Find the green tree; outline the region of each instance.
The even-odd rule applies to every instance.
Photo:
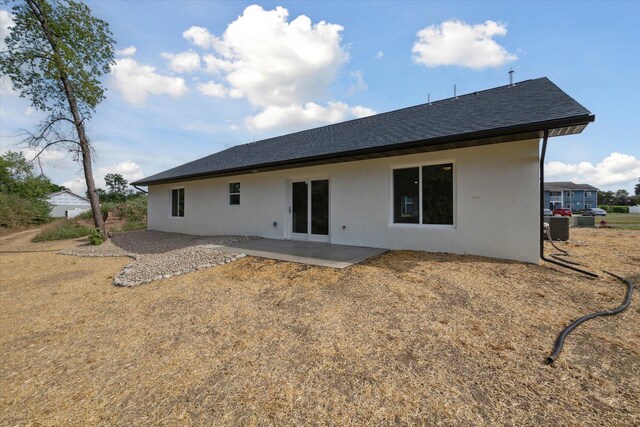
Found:
[[[118,193],[124,195],[126,194],[127,190],[128,181],[124,179],[124,177],[120,174],[114,174],[110,173],[105,176],[105,181],[106,185],[111,193]]]
[[[609,191],[604,192],[602,191],[598,191],[597,194],[597,198],[598,202],[602,205],[611,205],[615,204],[615,196],[613,192]]]
[[[30,199],[42,198],[48,194],[57,191],[60,187],[54,184],[44,174],[36,175],[34,169],[33,164],[28,161],[21,152],[14,152],[10,151],[0,156],[0,192],[17,194],[18,196]]]
[[[638,179],[639,183],[635,185],[635,194],[636,196],[640,196],[640,178]]]
[[[92,171],[92,147],[84,126],[91,117],[96,107],[105,97],[100,78],[109,72],[113,62],[113,40],[107,23],[92,16],[90,9],[85,4],[71,0],[26,0],[20,3],[13,1],[12,11],[14,23],[5,39],[7,50],[0,53],[0,71],[10,78],[13,87],[21,96],[30,99],[33,108],[49,113],[35,132],[27,132],[26,142],[32,147],[38,149],[38,157],[44,150],[54,147],[64,148],[73,153],[74,160],[82,162],[87,187],[95,224],[104,233],[104,223],[101,214]]]
[[[0,156],[0,226],[9,227],[41,223],[48,220],[51,207],[46,199],[46,195],[57,190],[58,186],[54,185],[44,174],[36,175],[32,163],[28,162],[22,153],[10,151]]]
[[[620,189],[615,192],[615,204],[620,206],[627,205],[629,202],[630,196],[627,190],[623,189]]]

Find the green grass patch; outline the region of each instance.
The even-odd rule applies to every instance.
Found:
[[[135,230],[146,229],[146,223],[138,221],[132,220],[127,220],[122,227],[121,231],[130,231]]]
[[[596,223],[598,223],[603,219],[608,222],[606,224],[615,228],[630,229],[640,229],[640,214],[617,214],[613,213],[608,215],[604,217],[596,217]]]
[[[59,240],[67,240],[87,236],[92,232],[92,228],[84,226],[73,220],[62,221],[49,228],[40,231],[32,240],[34,242],[39,242]]]

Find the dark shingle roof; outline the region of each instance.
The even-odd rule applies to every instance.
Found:
[[[537,132],[547,128],[557,129],[551,136],[579,132],[595,118],[590,112],[545,77],[518,83],[512,86],[504,86],[447,99],[349,121],[236,146],[137,181],[134,185],[144,185],[210,176],[246,173],[255,169],[291,167],[313,161],[342,158],[367,153],[378,153],[410,147],[426,147],[430,150],[464,147],[464,141],[481,138],[501,137],[507,135],[526,132]]]
[[[574,190],[578,190],[597,191],[597,188],[588,184],[578,184],[571,182],[544,182],[544,189],[548,191]]]

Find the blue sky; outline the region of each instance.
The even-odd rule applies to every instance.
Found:
[[[546,76],[596,115],[596,121],[580,135],[550,139],[546,180],[574,180],[613,190],[624,188],[631,192],[640,174],[640,122],[638,115],[640,52],[640,2],[463,2],[341,1],[253,2],[113,1],[87,1],[96,16],[109,22],[118,46],[117,64],[104,82],[109,92],[87,128],[96,150],[95,173],[99,186],[105,173],[118,172],[130,180],[150,175],[237,144],[378,112],[383,112],[426,102],[428,92],[432,101],[452,96],[455,83],[460,94],[507,84],[509,68],[515,69],[515,81]],[[18,129],[32,129],[43,116],[10,90],[10,84],[3,77],[0,110],[0,152],[16,148]],[[67,160],[68,154],[51,152],[43,159],[44,172],[57,182],[83,192],[81,166]],[[3,35],[10,17],[2,13]]]

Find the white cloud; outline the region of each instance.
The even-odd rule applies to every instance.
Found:
[[[68,163],[71,163],[71,157],[72,155],[64,151],[62,151],[54,147],[43,151],[40,155],[40,163],[44,166],[48,166],[55,165],[62,161],[68,161]],[[40,149],[32,148],[21,148],[20,150],[28,161],[35,160],[35,156],[40,152]]]
[[[212,48],[216,54],[204,58],[210,71],[226,72],[226,80],[232,88],[242,93],[254,105],[264,107],[276,105],[283,106],[304,102],[323,95],[328,86],[335,80],[338,70],[349,57],[340,44],[340,33],[344,27],[322,21],[314,25],[309,18],[302,15],[288,23],[288,11],[281,7],[268,11],[257,5],[246,7],[241,16],[231,23],[219,39],[203,28],[194,26],[184,33],[185,37],[198,46]]]
[[[11,81],[9,77],[2,75],[4,76],[0,76],[0,95],[4,97],[7,96],[13,96],[17,97],[20,93],[16,91],[13,88]]]
[[[135,181],[144,177],[144,174],[140,168],[137,164],[129,160],[126,160],[116,164],[98,168],[97,175],[96,179],[100,179],[104,183],[104,176],[109,173],[118,174],[122,175],[124,179],[130,182]]]
[[[6,10],[0,10],[0,51],[5,51],[7,48],[5,41],[5,38],[9,36],[10,32],[9,28],[15,25],[12,14]]]
[[[155,68],[151,66],[140,64],[135,60],[131,58],[122,58],[116,60],[116,64],[112,68],[112,74],[114,83],[116,87],[122,94],[126,101],[135,104],[143,104],[148,95],[158,95],[165,94],[175,97],[183,96],[188,90],[185,81],[181,78],[161,75],[155,72]]]
[[[354,78],[355,82],[351,85],[348,91],[348,94],[351,95],[357,92],[366,91],[368,87],[364,80],[364,73],[360,70],[356,70],[352,72],[351,71],[350,76]]]
[[[7,48],[5,41],[5,38],[9,36],[10,32],[10,27],[14,26],[15,22],[14,22],[12,14],[5,10],[0,10],[0,51],[5,51]],[[18,96],[18,92],[14,91],[12,86],[11,81],[8,76],[0,76],[0,96]]]
[[[67,188],[72,192],[81,196],[86,197],[86,188],[85,179],[83,175],[76,175],[73,179],[63,182],[61,185]]]
[[[167,53],[166,52],[161,54],[164,58],[170,60],[170,68],[174,71],[179,73],[190,72],[196,71],[200,69],[200,57],[195,51],[189,50],[190,51],[182,52],[177,54]]]
[[[489,20],[481,24],[470,25],[458,20],[448,20],[439,25],[433,25],[420,30],[417,34],[418,39],[414,44],[412,51],[414,61],[431,68],[439,66],[454,65],[476,69],[481,69],[489,67],[496,67],[516,60],[517,56],[510,53],[495,41],[493,37],[507,35],[506,25]]]
[[[223,97],[227,94],[227,90],[225,86],[221,84],[215,83],[214,81],[210,81],[203,84],[198,84],[198,90],[203,94],[207,96],[216,97]]]
[[[94,177],[96,188],[101,188],[106,189],[106,184],[104,180],[104,175],[111,173],[121,174],[129,183],[144,177],[144,174],[137,164],[129,160],[126,160],[117,164],[107,166],[98,168],[94,173]],[[62,185],[68,188],[73,192],[84,196],[86,192],[86,186],[84,174],[80,172],[70,180],[63,182]]]
[[[634,186],[640,176],[640,160],[631,155],[613,152],[599,163],[595,164],[588,162],[572,163],[566,163],[555,161],[549,162],[545,164],[545,180],[566,180],[581,183],[587,183],[603,189],[616,190],[620,188],[630,189]]]
[[[191,42],[195,45],[202,48],[206,49],[213,48],[219,43],[219,39],[213,35],[205,28],[197,26],[193,26],[187,30],[182,33],[183,37]]]
[[[198,86],[203,93],[218,97],[223,93],[235,98],[246,97],[252,105],[263,110],[255,116],[248,118],[246,122],[253,129],[298,128],[303,124],[325,124],[356,116],[350,106],[339,102],[330,102],[323,106],[311,101],[324,97],[337,77],[340,69],[348,60],[346,49],[341,43],[342,26],[321,21],[315,24],[306,16],[302,15],[290,21],[287,9],[280,7],[270,10],[265,10],[257,4],[246,8],[240,16],[228,26],[221,36],[212,35],[206,28],[194,26],[183,33],[184,37],[196,46],[213,51],[203,56],[206,72],[220,75],[224,86],[224,93],[220,83],[206,84]],[[362,72],[358,71],[353,90],[363,90],[366,86],[362,77]]]
[[[259,130],[266,130],[284,127],[292,129],[301,129],[343,121],[349,119],[362,117],[375,114],[375,111],[365,107],[359,106],[353,107],[341,102],[331,102],[325,107],[313,102],[302,105],[293,104],[289,106],[269,106],[255,116],[247,119],[247,125],[251,128]]]
[[[116,50],[115,53],[117,55],[127,57],[133,56],[136,52],[137,50],[135,46],[131,45],[127,47],[120,50]]]
[[[383,58],[384,54],[383,52],[379,50],[376,54],[375,57],[377,59]]]
[[[210,73],[215,73],[230,72],[234,69],[234,65],[229,62],[216,57],[212,55],[204,55],[203,59],[206,65],[206,71]]]
[[[358,105],[350,108],[350,113],[356,118],[361,118],[369,116],[377,114],[376,113],[376,111],[370,108]]]

